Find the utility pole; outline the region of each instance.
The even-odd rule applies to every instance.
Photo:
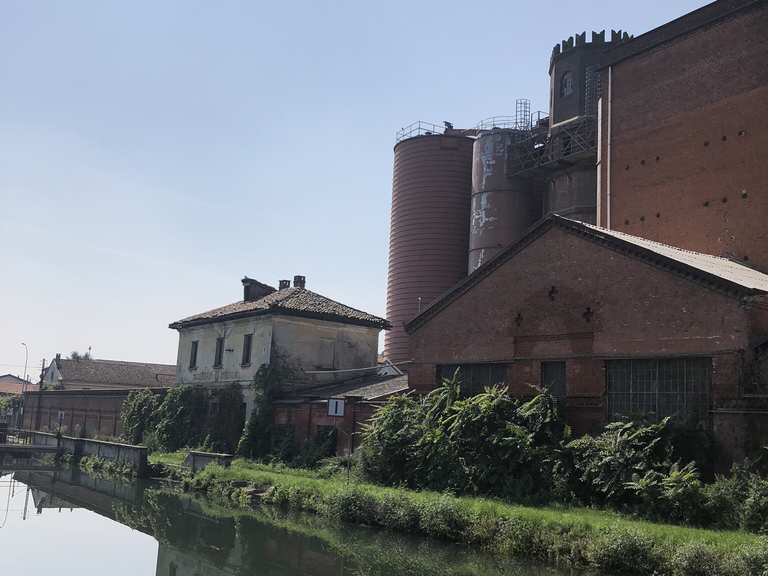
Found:
[[[22,384],[22,395],[24,392],[26,387],[26,383],[28,380],[27,374],[28,356],[28,347],[26,343],[22,342],[21,344],[25,349],[25,361],[23,378],[24,380],[24,384]]]

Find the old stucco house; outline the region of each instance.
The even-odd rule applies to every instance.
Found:
[[[182,384],[199,384],[210,387],[241,383],[249,411],[252,397],[247,385],[252,382],[260,366],[268,364],[278,349],[298,373],[291,392],[308,390],[363,374],[364,370],[376,367],[379,331],[390,326],[386,320],[350,307],[307,289],[304,276],[294,276],[293,287],[288,280],[281,280],[278,289],[247,277],[243,278],[243,300],[173,322],[169,327],[179,332],[177,367],[177,383]]]

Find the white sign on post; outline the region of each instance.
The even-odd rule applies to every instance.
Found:
[[[328,416],[344,416],[344,399],[329,399],[328,404]]]

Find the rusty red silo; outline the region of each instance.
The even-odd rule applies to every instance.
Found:
[[[385,335],[385,357],[394,363],[410,359],[408,339],[403,326],[439,296],[466,275],[468,246],[473,140],[465,132],[448,127],[443,134],[421,133],[401,140],[395,145],[388,270],[387,304],[386,314],[393,327]]]

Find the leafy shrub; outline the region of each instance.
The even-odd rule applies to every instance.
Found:
[[[203,443],[206,433],[205,425],[208,409],[207,392],[202,386],[177,386],[171,388],[166,394],[162,402],[156,411],[155,418],[157,422],[157,440],[160,446],[166,451],[174,451],[187,446],[197,446]]]
[[[469,522],[468,516],[458,500],[449,496],[442,496],[438,498],[430,499],[420,503],[420,519],[419,524],[420,530],[430,536],[451,541],[463,541]]]
[[[410,394],[391,397],[373,416],[365,426],[362,442],[360,448],[362,470],[367,477],[386,485],[415,484],[416,456],[416,445],[424,431],[424,416],[423,405]]]
[[[417,505],[412,498],[400,493],[394,492],[385,492],[379,497],[376,512],[376,523],[381,526],[389,529],[407,533],[416,532],[419,526],[419,519],[420,513]]]
[[[272,404],[275,394],[291,380],[295,373],[294,369],[287,360],[283,352],[274,349],[270,363],[261,365],[255,374],[251,387],[254,393],[254,404],[236,449],[238,454],[245,457],[258,459],[277,454],[283,457],[292,447],[292,435],[289,445],[285,440],[287,435],[276,435],[273,423],[273,415]]]
[[[746,530],[764,534],[768,533],[768,480],[762,478],[756,475],[752,475],[748,484],[746,496],[743,502],[741,527]]]
[[[231,384],[223,388],[211,390],[207,398],[209,405],[213,405],[216,409],[207,411],[210,415],[205,423],[205,428],[207,440],[207,449],[217,452],[233,453],[236,449],[244,427],[243,393],[239,384]]]
[[[567,475],[569,487],[582,502],[592,504],[608,504],[621,507],[632,503],[635,492],[630,483],[649,472],[664,472],[670,468],[669,457],[670,449],[665,435],[668,418],[658,423],[646,424],[631,422],[614,422],[607,425],[604,432],[596,437],[583,437],[565,445],[559,471]]]
[[[649,536],[635,531],[621,529],[603,530],[591,543],[586,554],[588,559],[593,566],[612,573],[631,575],[641,575],[663,573],[663,561],[664,553]]]
[[[701,543],[691,543],[682,546],[676,550],[671,560],[672,570],[672,576],[739,576],[742,572],[739,565],[719,551]]]

